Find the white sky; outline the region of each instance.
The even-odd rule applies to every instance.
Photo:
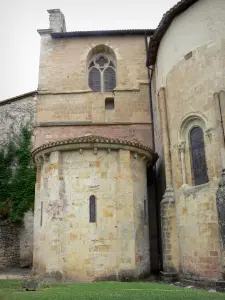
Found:
[[[95,0],[4,0],[0,0],[1,6],[0,31],[1,44],[0,49],[0,77],[1,83],[0,100],[16,96],[37,89],[40,42],[40,37],[36,30],[49,28],[48,16],[47,9],[58,8],[64,13],[66,20],[67,31],[86,30],[147,28],[152,29],[156,28],[164,13],[175,4],[179,1],[177,0],[115,0],[111,1]]]

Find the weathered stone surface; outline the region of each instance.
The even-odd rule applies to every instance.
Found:
[[[179,260],[178,259],[178,242],[176,222],[176,212],[175,199],[174,192],[172,188],[167,189],[161,202],[161,224],[162,234],[163,256],[163,268],[164,272],[168,273],[172,273],[176,274],[178,269]]]
[[[8,221],[0,221],[0,268],[4,269],[5,268],[19,267],[20,261],[20,247],[19,232],[19,228],[10,224]]]
[[[34,120],[36,108],[36,97],[35,92],[31,95],[16,99],[16,97],[12,102],[1,103],[0,108],[0,147],[4,147],[5,144],[9,139],[11,137],[18,133],[22,124],[26,124],[28,122],[32,125],[34,124]],[[33,246],[33,214],[34,213],[30,212],[25,215],[24,222],[24,226],[20,229],[19,236],[19,240],[14,236],[10,237],[8,232],[7,236],[9,240],[13,240],[15,237],[15,246],[19,241],[20,255],[20,260],[15,254],[15,260],[11,260],[16,264],[11,263],[11,267],[15,267],[19,265],[22,267],[32,266]],[[3,258],[0,254],[0,259],[4,260],[4,255]],[[2,241],[3,244],[3,241],[7,242],[5,238]],[[7,260],[7,255],[5,259]],[[1,246],[4,248],[4,245]]]
[[[22,124],[26,124],[28,122],[32,124],[33,125],[36,108],[36,96],[30,96],[18,100],[14,100],[13,102],[0,105],[0,147],[4,145],[8,140],[14,134],[18,133]]]
[[[225,169],[223,169],[222,172],[221,179],[219,183],[219,185],[216,196],[217,209],[218,215],[219,228],[220,236],[221,250],[223,254],[225,251]],[[225,263],[223,260],[222,263],[222,271],[225,275]]]
[[[134,281],[138,279],[138,277],[136,273],[136,270],[121,270],[120,272],[119,270],[118,276],[118,280],[122,282],[130,282]]]
[[[24,277],[21,282],[21,287],[23,290],[30,291],[38,291],[40,287],[41,280],[40,279],[35,277],[36,276],[32,276],[28,277]]]
[[[22,228],[20,230],[20,267],[30,267],[32,266],[33,258],[33,226],[34,220],[33,213],[32,209],[25,214],[24,221]]]
[[[52,38],[49,29],[41,32],[40,70],[37,103],[34,153],[38,166],[36,191],[34,268],[40,273],[62,274],[76,280],[90,280],[104,278],[114,278],[120,271],[125,273],[134,270],[138,277],[149,272],[149,226],[145,219],[146,179],[146,158],[140,157],[140,153],[124,147],[98,147],[98,141],[91,141],[92,149],[78,137],[93,136],[109,137],[120,144],[120,139],[128,141],[137,140],[151,149],[153,143],[151,134],[152,122],[148,96],[148,76],[144,67],[145,57],[145,42],[143,36],[102,36],[61,39]],[[213,95],[225,89],[225,46],[224,31],[225,5],[223,0],[198,1],[174,20],[163,37],[159,46],[152,87],[153,108],[155,128],[156,148],[160,155],[157,169],[162,176],[165,168],[167,187],[161,206],[161,217],[164,267],[165,273],[175,274],[179,272],[184,278],[203,280],[209,279],[215,281],[221,279],[225,264],[224,233],[224,177],[219,185],[221,167],[223,163],[220,156],[221,148],[221,120],[225,120],[225,102],[221,100],[220,107],[222,118],[215,117],[215,106]],[[106,49],[106,53],[114,56],[116,64],[117,84],[114,92],[100,93],[93,93],[88,86],[87,70],[91,57],[99,48]],[[198,186],[194,185],[189,135],[192,128],[200,126],[203,130],[207,170],[209,182]],[[64,17],[59,10],[50,10],[50,27],[57,32],[65,31]],[[90,195],[96,195],[97,205],[97,222],[89,223],[89,199]],[[159,113],[161,109],[157,99],[158,92],[163,91],[166,100],[160,122]],[[106,97],[114,98],[114,110],[105,109]],[[164,176],[160,179],[162,183],[159,193],[164,194]],[[60,149],[65,143],[69,148]],[[68,146],[73,144],[77,145],[72,149]]]
[[[217,207],[218,215],[219,226],[220,236],[221,246],[224,251],[225,249],[225,169],[223,169],[220,182],[219,181],[219,185],[216,196]]]
[[[155,70],[155,91],[157,95],[161,88],[166,88],[168,125],[170,141],[170,151],[172,162],[174,197],[175,196],[174,213],[178,237],[177,242],[179,249],[179,271],[184,277],[192,279],[202,279],[219,280],[222,276],[221,270],[223,257],[221,250],[219,236],[219,227],[216,196],[222,165],[220,152],[221,148],[221,119],[215,115],[214,93],[225,89],[224,80],[225,76],[224,67],[225,60],[224,35],[225,26],[223,20],[225,16],[225,4],[223,0],[206,1],[198,1],[174,19],[160,43]],[[208,176],[210,182],[195,187],[192,168],[192,158],[190,148],[190,131],[197,126],[201,127],[204,133],[204,141]],[[162,127],[159,116],[159,106],[156,101],[154,118],[156,126],[156,136],[160,138],[159,132]],[[168,234],[172,233],[171,218],[165,209],[161,221],[168,225]],[[158,139],[156,151],[162,156],[164,150]],[[223,120],[225,114],[224,101],[222,101],[221,109]],[[171,258],[170,249],[163,254]],[[192,51],[191,58],[185,55]],[[209,19],[213,21],[209,24]],[[162,233],[165,239],[165,233]]]
[[[148,215],[148,207],[143,208],[147,198],[146,161],[153,162],[156,157],[152,151],[151,122],[148,88],[148,74],[143,66],[146,58],[145,41],[143,36],[99,36],[74,39],[53,39],[48,32],[41,37],[40,69],[39,77],[35,135],[35,142],[33,155],[39,167],[38,175],[40,174],[36,188],[35,219],[34,266],[38,273],[49,273],[58,271],[75,280],[89,280],[115,277],[120,270],[134,269],[138,276],[148,273],[150,269],[149,256],[149,226],[144,219],[144,209]],[[114,57],[116,68],[116,88],[111,92],[94,92],[89,88],[87,68],[94,55],[101,52]],[[89,222],[89,199],[93,194],[96,198],[96,222]],[[113,110],[104,109],[107,96],[113,98],[115,106]],[[59,12],[53,12],[59,22]],[[51,17],[51,27],[55,26]]]
[[[117,275],[120,270],[131,269],[135,270],[138,277],[149,272],[149,231],[148,224],[144,222],[144,200],[147,199],[146,162],[140,155],[136,158],[127,150],[112,150],[109,154],[107,149],[98,149],[97,154],[93,153],[93,148],[84,150],[81,155],[79,151],[56,151],[51,153],[48,161],[43,162],[41,166],[41,180],[36,195],[35,227],[34,246],[34,267],[37,273],[53,273],[59,271],[66,277],[76,280],[93,280],[99,278],[106,278]],[[96,222],[89,223],[89,197],[94,194],[96,198]],[[40,203],[43,202],[43,210]],[[103,178],[102,173],[106,174]],[[42,218],[42,226],[40,221]]]

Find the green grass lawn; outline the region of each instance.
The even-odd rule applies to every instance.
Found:
[[[189,300],[202,299],[206,300],[215,299],[225,299],[225,293],[212,293],[205,291],[195,290],[191,290],[165,284],[149,283],[128,283],[110,282],[88,283],[72,283],[58,284],[54,283],[44,284],[38,292],[25,292],[19,291],[20,285],[20,281],[16,280],[0,280],[0,300],[14,300],[27,299],[47,300],[51,299],[56,300],[65,300],[69,299],[78,300],[108,300],[112,299],[141,300],[147,300],[170,299],[174,300],[179,299],[191,299]]]

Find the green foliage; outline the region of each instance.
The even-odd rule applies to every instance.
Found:
[[[31,166],[31,140],[32,132],[28,124],[21,127],[20,134],[11,138],[7,145],[0,149],[0,219],[9,219],[13,223],[17,223],[21,224],[23,221],[24,215],[28,210],[33,208],[36,174],[35,168]]]

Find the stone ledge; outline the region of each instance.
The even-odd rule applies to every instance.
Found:
[[[161,271],[160,273],[163,281],[172,282],[174,282],[178,280],[178,274],[175,272],[167,272]]]
[[[90,125],[95,126],[102,125],[106,126],[111,125],[150,125],[153,123],[151,122],[135,122],[137,123],[129,122],[97,122],[83,121],[77,122],[71,121],[67,121],[65,122],[36,122],[35,127],[48,127],[67,126],[88,126]]]
[[[196,286],[205,288],[206,287],[211,287],[216,288],[217,291],[225,291],[225,281],[221,281],[211,280],[203,278],[199,279],[187,279],[182,276],[181,277],[181,281],[185,284],[192,285],[196,285]]]
[[[51,29],[37,29],[37,31],[40,35],[41,36],[46,34],[50,34],[54,31]]]
[[[212,183],[216,181],[214,180],[210,180],[209,182],[199,185],[195,186],[187,185],[188,184],[181,186],[177,192],[179,194],[183,194],[188,197],[189,196],[193,194],[195,194],[205,189],[209,189]]]

